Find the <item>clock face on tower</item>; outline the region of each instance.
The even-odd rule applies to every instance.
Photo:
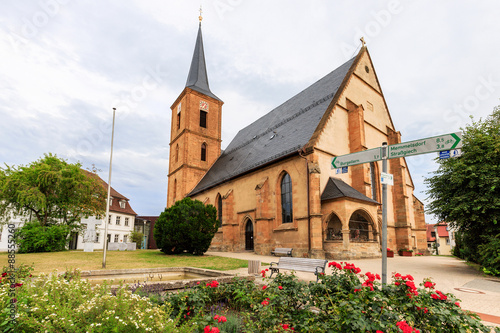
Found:
[[[208,103],[205,101],[200,100],[200,105],[199,103],[200,110],[207,111],[208,111],[209,107]]]

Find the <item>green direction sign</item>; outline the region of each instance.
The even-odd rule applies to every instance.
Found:
[[[397,158],[415,155],[454,149],[462,147],[462,132],[457,132],[455,133],[447,134],[443,135],[396,144],[388,146],[388,159]]]
[[[333,169],[350,166],[350,165],[354,165],[376,161],[381,160],[381,147],[367,150],[339,156],[332,158],[331,167]]]

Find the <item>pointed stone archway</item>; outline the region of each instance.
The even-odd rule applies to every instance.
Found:
[[[247,218],[245,224],[245,250],[252,251],[254,250],[254,232],[253,223],[250,218]]]

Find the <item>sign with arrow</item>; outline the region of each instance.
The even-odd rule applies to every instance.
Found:
[[[462,147],[462,132],[457,132],[455,133],[447,134],[428,138],[411,141],[388,146],[388,159],[397,158],[416,155],[447,150],[453,150]]]
[[[331,168],[334,169],[365,163],[381,160],[382,155],[381,154],[381,147],[344,155],[333,157],[331,164]]]

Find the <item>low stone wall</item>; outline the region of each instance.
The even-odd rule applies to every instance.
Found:
[[[99,270],[81,271],[81,277],[85,279],[100,278],[108,279],[112,280],[114,276],[129,274],[147,274],[173,272],[179,272],[203,275],[204,276],[195,279],[177,280],[173,280],[161,282],[152,282],[145,284],[149,288],[153,287],[157,290],[164,291],[168,291],[180,289],[187,287],[193,287],[199,283],[204,284],[211,282],[215,280],[219,282],[230,282],[234,279],[235,275],[219,271],[199,268],[187,267],[166,267],[162,268],[127,269],[105,270]],[[256,280],[254,275],[239,275],[239,277],[252,281]],[[117,285],[112,287],[114,290],[120,286]]]
[[[349,259],[376,258],[381,257],[380,246],[377,242],[350,242],[348,250],[344,250],[343,243],[342,241],[328,241],[324,243],[325,255],[326,259],[330,260]]]

